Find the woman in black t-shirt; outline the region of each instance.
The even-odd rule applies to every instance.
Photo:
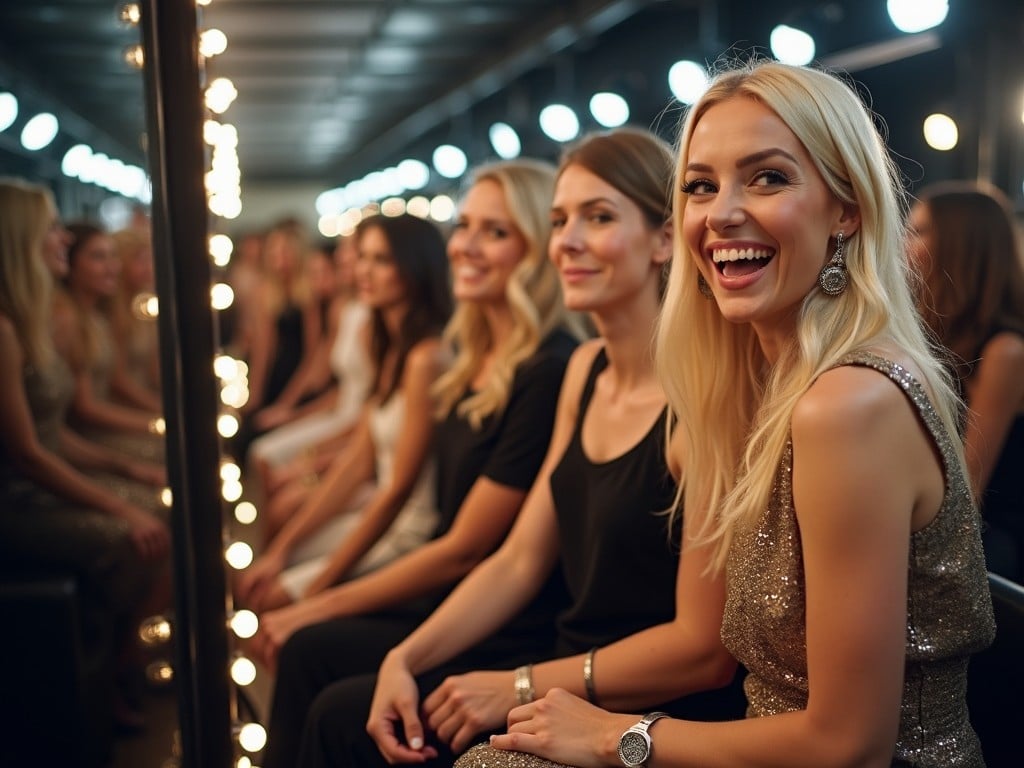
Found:
[[[440,418],[434,450],[438,468],[438,508],[442,516],[434,538],[386,567],[264,616],[255,650],[269,664],[279,663],[267,748],[263,764],[268,768],[293,765],[306,711],[319,691],[335,680],[374,671],[388,649],[415,628],[452,586],[499,545],[513,522],[542,462],[551,432],[560,381],[577,340],[569,333],[555,266],[546,258],[554,168],[542,162],[521,160],[478,168],[462,203],[448,246],[457,309],[445,333],[455,352],[453,364],[434,386]],[[549,642],[554,605],[561,592],[553,583],[519,625],[514,643]],[[492,651],[504,657],[508,650],[495,647]]]

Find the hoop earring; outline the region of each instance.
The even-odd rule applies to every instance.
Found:
[[[704,298],[709,300],[713,298],[713,293],[702,273],[698,272],[697,286],[700,293]]]
[[[836,236],[836,248],[828,264],[819,273],[818,283],[824,293],[830,296],[838,296],[845,290],[848,284],[848,274],[844,258],[844,234],[840,231]]]

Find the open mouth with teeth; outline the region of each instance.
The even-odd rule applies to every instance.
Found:
[[[721,249],[713,251],[713,260],[716,267],[721,274],[726,277],[737,277],[752,274],[765,268],[775,255],[774,251],[768,249],[752,248],[741,248],[737,249]]]

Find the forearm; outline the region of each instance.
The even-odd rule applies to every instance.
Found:
[[[90,397],[76,399],[73,408],[74,417],[91,426],[125,432],[144,433],[149,433],[151,423],[157,414],[120,406],[110,402]]]
[[[90,471],[101,471],[124,475],[128,472],[128,464],[130,460],[126,455],[117,453],[99,444],[85,439],[69,428],[65,427],[60,430],[60,449],[63,456],[70,464],[79,469]]]
[[[358,524],[348,534],[331,555],[324,569],[308,588],[307,594],[314,594],[320,592],[341,580],[359,561],[386,533],[397,517],[409,494],[398,494],[390,489],[384,489],[377,492],[362,513]]]
[[[372,461],[349,460],[335,462],[314,493],[300,509],[285,525],[271,543],[269,550],[275,555],[286,556],[296,546],[318,530],[335,515],[347,513],[346,505],[360,485],[372,479]]]
[[[391,652],[402,657],[413,674],[419,674],[434,668],[486,638],[512,618],[537,594],[550,569],[548,565],[512,551],[500,551],[473,570],[427,620]]]
[[[46,450],[40,449],[27,456],[22,457],[17,463],[19,471],[38,485],[73,504],[121,517],[125,516],[128,504],[82,474],[62,458]]]
[[[419,598],[451,585],[469,573],[481,558],[456,550],[446,536],[425,543],[413,551],[384,567],[351,581],[340,584],[311,599],[318,601],[319,611],[318,620],[366,614],[387,609]]]
[[[679,623],[669,622],[649,628],[597,649],[592,664],[592,678],[597,704],[613,710],[636,711],[692,693],[724,686],[732,679],[736,669],[736,662],[721,645],[695,641]],[[563,688],[583,698],[587,697],[584,681],[583,667],[586,653],[535,665],[533,669],[533,679],[536,696],[541,697],[552,688]]]
[[[121,374],[111,379],[111,392],[129,406],[149,412],[158,413],[162,411],[162,404],[158,394],[140,385],[127,374]]]
[[[294,418],[300,418],[317,413],[326,413],[334,408],[337,400],[337,387],[334,386],[315,398],[294,408]]]

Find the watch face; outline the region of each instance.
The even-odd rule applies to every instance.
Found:
[[[650,748],[648,739],[645,734],[633,731],[626,731],[619,740],[618,751],[619,757],[626,766],[640,766],[645,762],[649,755]]]

